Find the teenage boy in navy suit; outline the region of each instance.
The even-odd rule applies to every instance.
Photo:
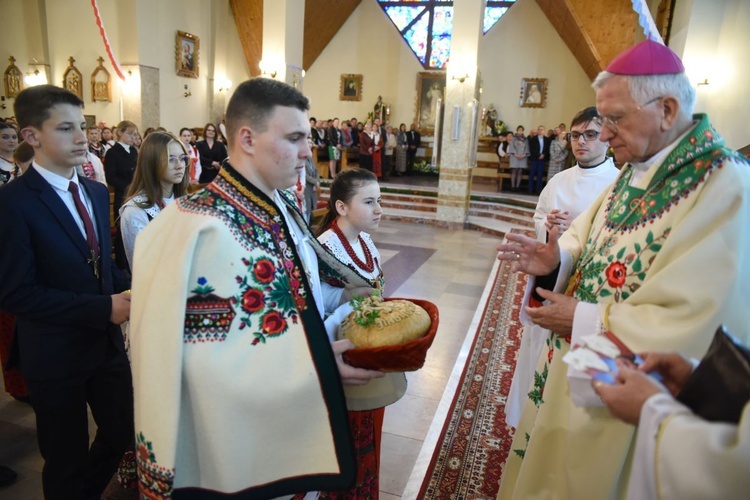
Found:
[[[109,219],[109,192],[103,184],[77,176],[75,167],[86,161],[87,142],[82,100],[67,90],[50,85],[27,88],[17,96],[14,108],[22,136],[35,150],[35,160],[26,173],[0,190],[0,233],[4,237],[0,249],[0,308],[18,316],[12,361],[19,367],[29,387],[31,402],[36,415],[39,448],[45,461],[42,477],[45,498],[87,499],[100,497],[133,437],[132,380],[119,325],[128,319],[130,306],[129,294],[116,292],[129,288],[112,264]],[[97,425],[96,437],[89,448],[87,404]]]

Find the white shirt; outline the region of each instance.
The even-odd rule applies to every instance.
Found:
[[[156,204],[147,208],[142,208],[135,204],[136,201],[145,201],[145,195],[140,195],[127,201],[120,209],[120,226],[123,244],[128,262],[132,271],[133,267],[134,248],[137,236],[153,218],[157,216],[161,211],[160,207]],[[162,199],[165,206],[174,201],[174,195]]]
[[[289,228],[299,256],[305,269],[317,308],[321,318],[324,318],[326,311],[331,312],[338,307],[344,289],[328,285],[323,287],[320,280],[318,260],[317,255],[309,240],[314,237],[303,231],[289,213],[285,202],[278,191],[274,191],[274,200]]]
[[[98,235],[96,219],[90,198],[85,188],[80,184],[77,173],[73,170],[72,178],[68,179],[43,168],[34,161],[30,168],[34,168],[53,188],[68,209],[79,229],[84,239],[86,238],[85,226],[76,208],[72,193],[67,189],[71,181],[78,185],[81,198],[84,205],[93,223],[94,229],[97,234],[97,241],[101,241]]]

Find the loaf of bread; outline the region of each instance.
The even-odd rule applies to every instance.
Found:
[[[352,342],[356,348],[366,348],[379,347],[402,344],[419,338],[425,335],[430,328],[431,322],[429,315],[423,308],[408,300],[396,300],[382,301],[377,295],[361,301],[349,315],[342,321],[339,333],[339,339],[346,338]]]

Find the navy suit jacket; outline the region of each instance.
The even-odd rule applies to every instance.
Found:
[[[110,322],[112,294],[126,289],[129,285],[112,263],[109,217],[109,191],[103,184],[79,177],[79,181],[91,201],[95,218],[101,251],[100,274],[102,278],[97,279],[89,262],[90,252],[85,239],[68,209],[50,184],[32,167],[23,175],[0,189],[0,234],[4,243],[0,246],[0,309],[16,315],[16,333],[11,364],[17,365],[28,382],[57,379],[93,369],[111,355],[111,344],[118,351],[125,352],[120,328]]]

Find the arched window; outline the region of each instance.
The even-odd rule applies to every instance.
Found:
[[[394,24],[402,36],[421,63],[425,69],[437,69],[444,68],[449,58],[451,37],[453,21],[453,1],[447,0],[378,0],[378,3]],[[515,0],[503,1],[486,0],[483,27],[483,33],[487,33],[515,2]]]

